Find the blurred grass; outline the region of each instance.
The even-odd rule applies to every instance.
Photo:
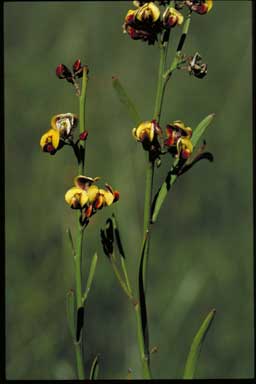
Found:
[[[60,62],[70,66],[78,58],[89,65],[90,77],[86,110],[89,135],[87,149],[87,173],[91,176],[100,176],[120,191],[121,201],[113,207],[118,219],[128,260],[128,268],[134,282],[141,235],[144,192],[144,155],[131,136],[132,124],[112,89],[111,76],[118,76],[138,107],[139,112],[144,119],[150,119],[154,102],[158,62],[157,47],[130,40],[122,31],[123,18],[133,2],[5,2],[4,8],[5,147],[6,235],[6,366],[8,379],[71,379],[75,377],[74,354],[65,316],[65,293],[73,284],[72,259],[69,251],[65,230],[68,225],[74,231],[75,217],[64,201],[64,193],[71,185],[77,168],[71,152],[65,149],[52,158],[39,150],[39,137],[48,129],[51,116],[56,113],[78,112],[78,104],[71,86],[55,77],[55,68]],[[248,378],[253,376],[253,279],[252,232],[252,180],[251,1],[215,1],[213,11],[205,16],[193,15],[191,30],[184,48],[186,54],[200,53],[208,64],[208,75],[202,82],[181,72],[175,73],[167,90],[162,119],[163,125],[178,118],[193,127],[207,114],[214,112],[217,116],[205,135],[209,149],[214,155],[215,163],[202,162],[178,181],[163,207],[153,233],[149,270],[148,298],[151,344],[159,346],[159,351],[151,357],[154,378],[181,378],[190,344],[201,320],[213,306],[217,309],[216,319],[204,345],[197,372],[198,378]],[[129,367],[133,369],[132,378],[140,377],[134,315],[101,250],[99,230],[113,210],[107,209],[95,216],[86,234],[86,271],[93,253],[97,250],[99,257],[95,280],[88,298],[85,341],[87,377],[94,355],[100,354],[100,378],[125,378]],[[168,165],[164,163],[156,176],[156,189],[165,176]],[[170,58],[176,47],[179,31],[176,27],[171,36]]]

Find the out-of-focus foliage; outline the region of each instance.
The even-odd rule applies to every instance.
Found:
[[[49,127],[51,115],[68,112],[78,113],[78,101],[71,85],[55,77],[55,68],[60,62],[70,66],[78,57],[91,68],[85,116],[88,133],[86,160],[87,175],[100,177],[120,191],[120,202],[94,216],[85,236],[86,250],[84,271],[88,273],[91,258],[96,250],[99,257],[95,278],[86,307],[85,361],[87,378],[95,355],[100,354],[99,378],[125,378],[130,367],[133,379],[141,376],[133,309],[121,290],[101,249],[99,230],[113,210],[118,219],[126,252],[129,272],[134,284],[141,239],[145,174],[145,155],[130,134],[133,126],[112,87],[111,76],[118,76],[136,104],[143,119],[152,119],[158,63],[158,47],[134,41],[122,33],[123,19],[133,2],[8,2],[4,4],[5,151],[6,193],[6,311],[7,379],[73,379],[75,375],[75,360],[65,314],[67,290],[74,287],[72,257],[65,232],[68,225],[75,235],[75,214],[65,203],[64,194],[71,184],[77,169],[73,154],[66,147],[54,156],[41,152],[39,138]],[[215,163],[201,162],[178,181],[165,202],[154,229],[149,263],[148,302],[151,345],[158,347],[158,352],[152,356],[152,369],[154,378],[181,378],[190,344],[202,320],[213,306],[217,310],[216,318],[203,347],[197,371],[197,378],[249,378],[253,374],[252,181],[251,24],[251,1],[215,1],[212,11],[205,16],[193,15],[190,31],[183,51],[189,55],[199,52],[208,64],[208,73],[205,79],[199,80],[182,71],[177,71],[170,80],[163,108],[162,124],[179,119],[194,128],[204,116],[214,112],[217,116],[205,135],[207,147],[214,155]],[[177,26],[170,36],[170,59],[176,47],[180,30]],[[157,171],[156,186],[164,179],[168,167],[166,163]]]

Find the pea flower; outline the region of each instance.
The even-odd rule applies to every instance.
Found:
[[[78,175],[74,180],[75,185],[66,192],[65,196],[65,200],[70,207],[74,209],[81,209],[81,222],[84,223],[98,210],[105,206],[109,206],[113,203],[119,200],[119,192],[114,190],[110,185],[106,184],[105,183],[106,189],[100,188],[94,184],[99,178],[93,178],[81,175]]]
[[[59,147],[60,140],[60,136],[59,132],[55,129],[52,128],[47,131],[47,132],[43,134],[40,140],[40,145],[43,151],[46,152],[51,153],[49,154],[54,155],[58,149]]]
[[[137,11],[136,12],[136,19],[139,21],[143,23],[149,23],[149,24],[157,22],[158,19],[159,21],[160,16],[160,12],[159,8],[152,2],[148,2],[150,3],[146,3],[139,7]]]
[[[51,120],[51,128],[47,132],[43,134],[40,140],[40,145],[43,151],[54,155],[58,150],[62,148],[66,139],[72,138],[73,131],[77,125],[78,121],[78,117],[74,114],[70,113],[65,113],[67,114],[62,114],[54,115]]]
[[[166,128],[167,138],[164,143],[168,150],[174,157],[179,158],[187,159],[193,151],[193,145],[190,139],[192,135],[192,129],[184,124],[181,120],[177,120],[172,123],[168,124]]]
[[[155,119],[151,121],[144,121],[141,123],[135,128],[133,128],[132,133],[134,137],[137,141],[141,142],[145,150],[149,150],[153,147],[159,146],[159,144],[157,140],[157,137],[162,134],[162,131],[160,127],[157,123]]]
[[[213,1],[211,0],[186,0],[186,4],[190,9],[190,10],[195,12],[201,15],[208,13],[212,8],[213,6]]]
[[[125,21],[123,25],[123,29],[124,33],[128,33],[131,38],[135,40],[140,40],[147,41],[149,45],[154,43],[157,39],[157,35],[162,29],[160,18],[160,11],[158,7],[152,2],[147,2],[142,5],[137,4],[138,8],[137,10],[129,10],[125,18]]]
[[[168,29],[176,26],[177,24],[180,25],[183,23],[184,18],[182,14],[174,8],[172,7],[167,7],[163,15],[163,24],[164,28]]]

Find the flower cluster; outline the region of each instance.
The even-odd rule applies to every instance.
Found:
[[[74,178],[74,186],[65,193],[65,199],[68,205],[72,208],[81,210],[81,215],[80,220],[81,224],[88,222],[88,219],[100,209],[105,206],[109,206],[113,203],[119,200],[119,192],[114,190],[109,184],[105,184],[106,189],[100,188],[93,183],[98,181],[100,177],[93,178],[81,175]]]
[[[73,132],[76,127],[78,123],[78,118],[75,114],[71,113],[66,113],[64,114],[59,114],[52,117],[51,122],[51,127],[47,132],[43,134],[40,140],[40,145],[43,151],[54,155],[58,150],[62,148],[66,140],[72,139]]]
[[[190,12],[195,12],[201,15],[207,13],[211,10],[213,4],[212,0],[184,0],[175,2],[175,7],[170,6],[168,1],[158,1],[159,5],[158,7],[155,2],[135,1],[133,2],[137,9],[133,10],[129,10],[125,17],[123,28],[124,33],[127,33],[133,40],[140,40],[153,44],[158,40],[158,36],[162,31],[167,30],[183,23],[184,18],[182,14],[178,11],[185,6],[189,7]],[[159,7],[162,5],[166,7],[162,14]]]
[[[125,18],[125,21],[123,25],[123,29],[124,33],[128,33],[131,38],[135,40],[142,40],[148,42],[148,44],[153,44],[157,39],[157,34],[161,32],[162,26],[160,19],[160,9],[152,2],[143,4],[144,5],[140,6],[135,10],[129,10]]]
[[[164,145],[169,153],[171,153],[174,157],[178,158],[187,159],[191,154],[193,150],[193,145],[190,139],[192,135],[192,129],[184,124],[181,120],[177,120],[173,122],[166,125],[166,131],[167,137],[164,141]],[[162,136],[162,130],[155,120],[151,121],[145,121],[141,123],[135,128],[133,128],[132,133],[136,140],[142,143],[144,149],[151,152],[156,157],[167,152],[161,152],[161,146],[158,138]]]
[[[74,83],[76,78],[81,78],[83,75],[83,67],[80,59],[77,59],[74,63],[72,67],[72,71],[65,65],[63,64],[59,64],[56,69],[56,76],[60,79],[64,79],[71,83]]]

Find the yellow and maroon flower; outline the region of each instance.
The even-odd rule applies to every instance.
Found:
[[[144,4],[136,10],[136,19],[143,23],[153,23],[157,22],[158,19],[159,21],[160,15],[160,11],[158,7],[152,2],[149,2]]]
[[[208,13],[212,8],[213,6],[213,0],[186,0],[186,3],[190,10],[195,12],[201,15]]]
[[[50,128],[47,132],[43,134],[40,140],[40,145],[43,151],[46,152],[51,153],[49,154],[54,155],[58,149],[60,144],[60,133],[56,130],[52,128]]]
[[[184,18],[182,14],[174,8],[172,7],[167,7],[163,15],[163,24],[164,28],[168,29],[169,28],[175,27],[177,24],[180,25],[183,23]]]
[[[184,124],[181,120],[177,120],[167,125],[166,130],[167,138],[164,143],[168,150],[173,156],[178,157],[182,157],[183,159],[187,159],[193,151],[193,147],[192,143],[190,139],[192,135],[192,129]]]
[[[47,132],[43,134],[40,140],[40,145],[43,151],[49,153],[53,155],[60,149],[65,145],[64,141],[72,136],[74,128],[77,126],[78,121],[78,117],[74,114],[70,113],[64,114],[59,114],[52,117],[51,122],[51,128]]]
[[[132,133],[136,140],[146,145],[152,143],[156,137],[162,133],[160,126],[159,126],[155,120],[151,120],[153,121],[144,121],[141,123],[135,128],[133,128]]]

